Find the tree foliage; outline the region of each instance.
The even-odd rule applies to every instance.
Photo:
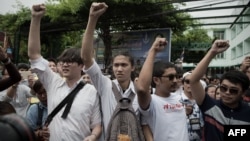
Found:
[[[210,46],[212,41],[211,37],[209,37],[206,30],[201,28],[197,28],[197,27],[189,30],[185,33],[182,35],[173,35],[172,40],[172,61],[174,61],[178,59],[184,50],[185,54],[184,59],[185,57],[184,62],[189,63],[198,63],[202,58],[205,54],[207,50],[208,50]]]
[[[100,19],[97,26],[99,36],[103,41],[105,45],[105,66],[109,65],[111,53],[111,32],[121,31],[150,29],[161,28],[171,28],[174,35],[181,35],[192,23],[192,21],[186,21],[181,19],[191,17],[186,13],[175,12],[177,9],[171,3],[164,0],[153,1],[151,0],[105,0],[109,7],[107,11]],[[49,0],[46,4],[46,9],[47,11],[45,16],[42,20],[41,31],[41,39],[44,47],[43,54],[48,57],[54,57],[58,56],[60,52],[68,46],[72,46],[81,40],[81,36],[86,25],[88,18],[89,7],[93,1],[91,0]],[[14,35],[21,36],[20,40],[27,40],[30,20],[30,10],[26,7],[20,6],[20,10],[14,14],[1,15],[0,18],[3,21],[0,25],[0,30],[12,33],[14,40]],[[20,41],[14,45],[20,46]]]

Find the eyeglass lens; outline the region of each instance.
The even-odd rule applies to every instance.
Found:
[[[177,78],[177,75],[175,74],[171,74],[166,76],[160,76],[163,77],[168,77],[171,82],[174,78]]]
[[[228,91],[228,89],[230,94],[234,94],[234,95],[238,94],[239,90],[234,88],[229,88],[225,86],[221,85],[220,87],[220,91],[224,93]]]

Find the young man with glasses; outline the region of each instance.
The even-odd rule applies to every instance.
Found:
[[[241,72],[236,70],[227,72],[223,74],[220,80],[220,90],[221,100],[216,100],[207,95],[204,90],[199,81],[205,73],[211,60],[218,54],[223,52],[229,48],[229,43],[225,40],[216,40],[213,44],[211,48],[205,56],[199,63],[190,76],[190,83],[192,94],[194,98],[199,106],[203,114],[205,123],[204,128],[204,137],[206,141],[224,141],[224,125],[250,125],[250,107],[246,104],[242,102],[242,96],[249,86],[249,80],[245,74]]]
[[[163,141],[167,139],[169,141],[189,141],[187,129],[185,108],[184,107],[180,100],[181,99],[180,94],[174,94],[177,88],[177,74],[175,65],[169,62],[158,61],[154,63],[154,60],[158,52],[163,51],[167,43],[166,38],[156,38],[152,46],[148,52],[148,55],[144,63],[140,73],[139,78],[135,80],[135,84],[137,92],[140,109],[142,116],[143,121],[149,126],[152,132],[154,141]],[[148,90],[150,85],[152,80],[153,87],[155,87],[155,93],[151,95]]]
[[[82,73],[83,63],[80,54],[80,49],[76,48],[71,48],[67,49],[58,57],[58,61],[62,63],[62,70],[63,78],[55,74],[49,66],[49,62],[41,56],[40,33],[40,23],[46,9],[44,3],[39,5],[34,5],[32,8],[32,16],[31,20],[29,36],[28,45],[28,55],[30,60],[32,71],[36,73],[47,93],[48,105],[48,113],[50,114],[56,107],[71,91],[75,89],[82,80],[81,71]],[[71,106],[70,111],[67,117],[61,117],[66,109],[68,109],[68,105],[60,110],[55,116],[51,122],[48,127],[50,132],[49,140],[52,141],[64,141],[62,140],[72,141],[89,140],[93,141],[97,140],[101,133],[101,117],[99,104],[99,100],[96,89],[90,84],[85,84],[83,88],[77,93]]]

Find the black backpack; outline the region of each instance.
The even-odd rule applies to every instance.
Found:
[[[140,118],[136,115],[134,110],[132,106],[133,101],[136,95],[132,92],[129,96],[128,98],[123,98],[119,92],[114,82],[112,82],[112,86],[113,92],[117,101],[117,105],[113,114],[110,120],[107,131],[106,137],[105,141],[145,141],[144,135],[142,129],[140,122]]]

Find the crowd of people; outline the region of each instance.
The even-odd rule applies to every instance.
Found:
[[[28,49],[29,63],[21,63],[15,66],[7,56],[4,48],[0,46],[0,60],[3,64],[2,75],[0,82],[0,129],[7,134],[1,133],[0,140],[15,140],[30,141],[34,140],[45,141],[125,141],[133,140],[140,141],[205,141],[224,141],[224,125],[250,125],[250,55],[243,60],[239,70],[231,70],[224,73],[219,79],[208,78],[206,74],[209,63],[216,55],[225,51],[229,48],[230,44],[227,40],[215,40],[210,49],[194,70],[186,72],[176,64],[162,60],[155,60],[157,54],[164,50],[168,42],[166,38],[160,37],[156,38],[152,45],[142,66],[137,66],[132,56],[127,52],[120,52],[113,57],[112,68],[114,79],[107,76],[106,72],[102,71],[94,58],[94,32],[100,16],[104,14],[108,7],[106,3],[93,2],[90,8],[88,21],[82,41],[82,48],[69,48],[63,51],[57,59],[51,58],[44,58],[41,54],[40,32],[41,20],[46,11],[45,4],[34,5],[31,10],[32,15],[29,32]],[[35,97],[39,100],[34,103],[29,100]],[[134,71],[138,74],[135,78],[131,77]],[[19,130],[10,130],[14,126]]]

